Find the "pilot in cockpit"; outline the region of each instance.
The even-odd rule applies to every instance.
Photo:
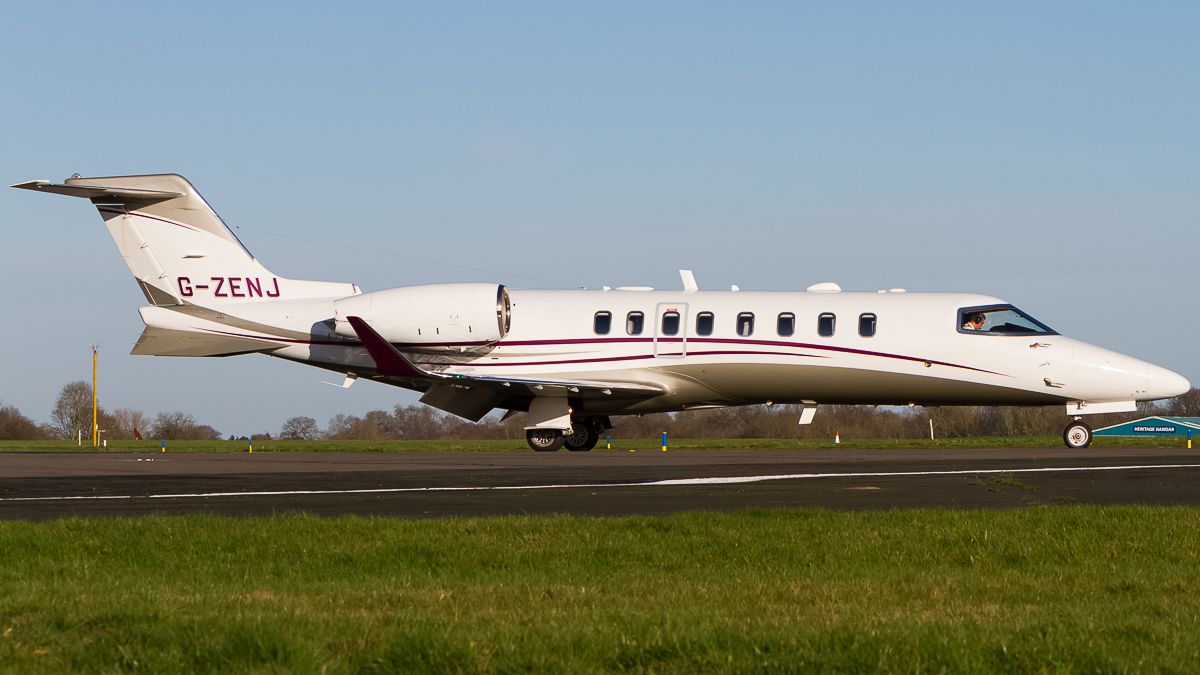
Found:
[[[985,322],[985,316],[983,312],[973,312],[967,314],[965,317],[965,321],[961,328],[964,330],[969,330],[973,331],[982,330]]]

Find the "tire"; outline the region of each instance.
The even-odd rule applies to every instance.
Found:
[[[1080,449],[1087,448],[1091,443],[1093,436],[1092,430],[1089,425],[1081,421],[1072,421],[1066,428],[1063,434],[1064,441],[1067,447],[1073,449]]]
[[[564,435],[560,430],[546,429],[531,429],[526,432],[528,445],[535,451],[542,452],[555,452],[563,446],[565,439]]]
[[[574,424],[572,432],[564,436],[564,444],[569,451],[576,452],[581,452],[588,451],[595,447],[598,441],[599,435],[594,425],[587,422],[582,421]]]

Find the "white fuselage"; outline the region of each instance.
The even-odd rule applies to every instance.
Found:
[[[645,400],[592,403],[589,412],[601,414],[682,410],[699,407],[790,402],[893,404],[1001,404],[1028,405],[1079,402],[1092,405],[1170,397],[1188,389],[1184,378],[1150,363],[1056,334],[997,334],[957,330],[960,308],[1005,304],[995,297],[954,293],[760,292],[738,291],[512,291],[511,329],[501,340],[490,342],[464,340],[395,345],[427,369],[451,375],[654,383],[664,390],[661,396]],[[362,348],[330,334],[280,349],[275,355],[370,377],[375,364]],[[295,321],[296,328],[314,325],[331,313],[323,306],[312,316]],[[833,335],[821,335],[817,327],[821,314],[833,314]],[[664,314],[678,313],[678,327],[674,335],[664,335]],[[611,318],[607,333],[596,332],[596,313],[607,312]],[[874,334],[859,334],[861,316],[874,315]],[[791,335],[779,331],[781,313],[795,317]],[[628,315],[641,312],[641,332],[630,334]],[[711,313],[711,331],[698,331],[698,317]]]

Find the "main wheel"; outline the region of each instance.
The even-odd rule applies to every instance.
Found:
[[[1089,425],[1081,421],[1075,420],[1066,427],[1063,436],[1067,448],[1080,449],[1088,447],[1092,441],[1093,433]]]
[[[564,435],[564,444],[568,450],[577,452],[588,451],[595,447],[598,441],[599,434],[594,425],[584,421],[574,423],[571,433]]]
[[[531,429],[527,431],[527,442],[534,451],[545,452],[552,452],[556,451],[563,446],[565,440],[564,435],[561,431],[553,429]]]

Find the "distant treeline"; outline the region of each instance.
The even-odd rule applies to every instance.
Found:
[[[64,385],[51,412],[49,423],[39,424],[26,417],[14,406],[0,404],[0,440],[30,440],[91,438],[92,414],[92,389],[89,383],[79,381]],[[162,412],[152,419],[140,411],[127,408],[108,409],[98,405],[97,410],[98,427],[102,430],[101,438],[114,439],[159,438],[173,440],[218,440],[223,436],[210,425],[198,423],[193,416],[183,411]]]
[[[835,433],[847,438],[928,438],[932,419],[934,435],[939,438],[982,436],[1058,435],[1067,422],[1062,406],[1034,407],[1006,407],[972,406],[906,408],[840,405],[820,406],[812,424],[799,426],[800,407],[791,405],[761,405],[677,413],[613,417],[614,428],[610,433],[615,438],[654,438],[664,431],[678,438],[832,438]],[[423,405],[396,405],[391,411],[375,410],[361,416],[336,414],[323,430],[314,418],[297,416],[286,421],[278,433],[271,431],[253,434],[253,438],[356,440],[411,439],[515,439],[524,437],[525,415],[520,413],[502,422],[496,414],[474,424]],[[47,424],[37,424],[11,405],[0,405],[0,440],[90,439],[91,415],[91,386],[85,382],[74,382],[63,387]],[[151,418],[139,411],[121,407],[110,411],[100,406],[98,416],[103,438],[118,439],[219,440],[223,434],[184,411],[162,412]],[[1186,394],[1164,402],[1139,404],[1140,415],[1200,416],[1200,389],[1193,389]],[[1131,413],[1089,416],[1088,423],[1097,428],[1129,419]]]
[[[676,413],[612,417],[614,428],[610,433],[615,438],[653,438],[664,432],[678,438],[832,438],[836,433],[846,438],[928,438],[931,419],[936,438],[984,436],[1059,435],[1068,421],[1062,406],[1020,407],[969,406],[900,408],[852,405],[819,406],[813,423],[799,426],[801,407],[792,405],[760,405]],[[280,437],[290,439],[372,440],[391,439],[450,439],[523,438],[525,422],[523,413],[503,422],[490,417],[475,425],[425,406],[397,406],[391,411],[372,411],[363,416],[336,415],[323,431],[311,417],[291,418],[281,429]],[[1161,406],[1150,403],[1139,404],[1139,414],[1200,416],[1200,390],[1194,390]],[[1088,422],[1097,428],[1129,419],[1131,413],[1090,416]]]

